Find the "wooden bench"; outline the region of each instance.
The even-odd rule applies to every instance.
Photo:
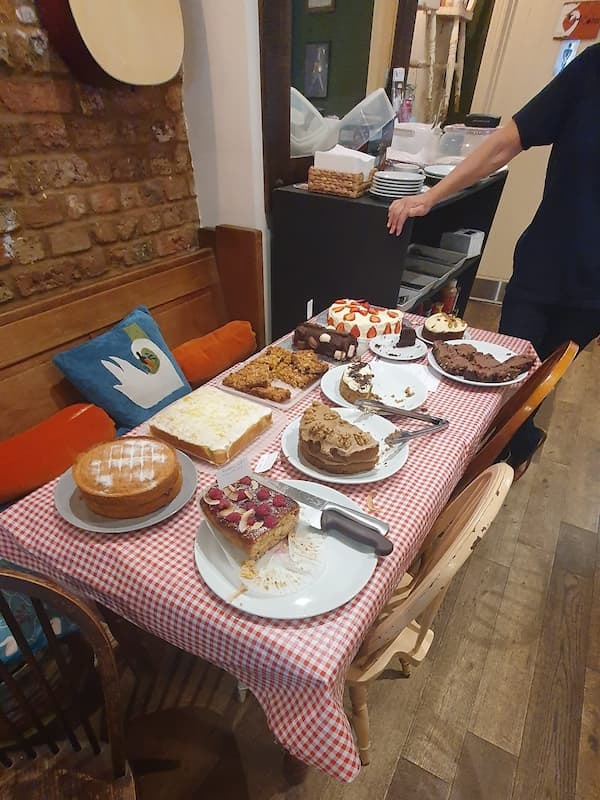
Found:
[[[256,333],[259,347],[264,345],[264,318],[261,231],[219,225],[215,230],[202,229],[200,237],[202,248],[184,256],[165,259],[134,271],[58,294],[0,314],[0,441],[39,423],[66,405],[84,400],[52,363],[52,356],[108,329],[138,305],[147,305],[160,328],[169,346],[173,348],[187,340],[201,336],[233,319],[244,319],[250,321]]]

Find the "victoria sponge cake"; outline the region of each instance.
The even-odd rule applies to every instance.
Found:
[[[149,437],[136,437],[132,436],[98,444],[79,455],[72,468],[73,478],[88,508],[100,516],[118,519],[139,517],[153,512],[168,504],[180,491],[182,483],[181,467],[175,450],[167,444]]]
[[[266,406],[207,385],[202,387],[179,399],[161,411],[150,420],[150,429],[153,435],[194,456],[218,465],[224,464],[240,452],[272,423],[272,413]]]

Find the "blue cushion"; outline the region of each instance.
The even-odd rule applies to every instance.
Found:
[[[33,652],[38,652],[47,646],[47,639],[41,627],[31,600],[26,596],[16,592],[4,591],[2,593],[12,612],[20,626],[24,636]],[[0,660],[8,666],[23,661],[23,656],[2,614],[0,614]],[[70,620],[55,610],[49,604],[43,603],[55,634],[60,638],[74,632],[78,631],[78,627]],[[0,558],[0,566],[4,568],[15,568],[21,571],[25,571]]]
[[[192,390],[165,342],[159,328],[146,307],[140,305],[110,330],[53,358],[54,363],[79,390],[88,401],[101,407],[108,413],[119,427],[129,429],[145,421],[162,408]]]

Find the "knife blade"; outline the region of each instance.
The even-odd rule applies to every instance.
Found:
[[[386,536],[389,526],[386,522],[357,510],[331,502],[280,481],[268,478],[261,474],[253,474],[254,479],[265,486],[298,502],[303,508],[303,515],[310,526],[325,532],[331,531],[347,537],[355,541],[372,547],[378,556],[389,555],[393,549],[393,544]]]

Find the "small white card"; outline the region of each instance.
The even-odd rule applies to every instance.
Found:
[[[234,483],[244,476],[249,474],[250,470],[249,464],[247,458],[240,458],[235,459],[231,462],[220,469],[216,473],[217,486],[222,489],[228,485]]]
[[[272,452],[260,456],[255,467],[255,473],[262,473],[266,472],[272,468],[276,461],[278,457],[278,452]]]

